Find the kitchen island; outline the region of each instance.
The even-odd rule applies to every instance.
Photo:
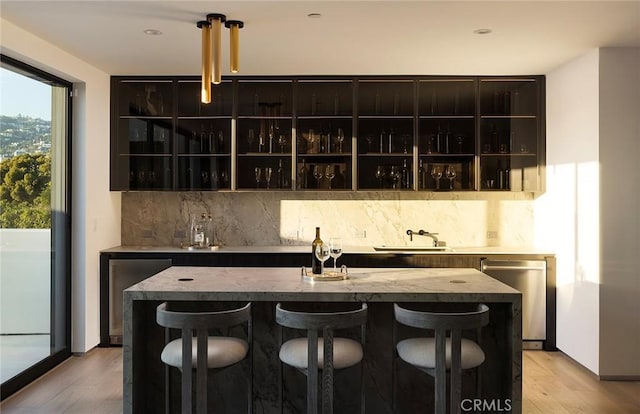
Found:
[[[511,407],[513,413],[521,413],[521,296],[519,292],[474,269],[417,268],[407,269],[350,269],[348,280],[329,282],[309,282],[302,280],[300,268],[186,267],[172,267],[125,290],[124,297],[124,413],[155,413],[163,411],[163,394],[166,371],[159,357],[165,340],[165,331],[155,323],[155,307],[164,301],[205,302],[253,302],[253,408],[256,413],[280,413],[281,381],[285,383],[283,399],[284,412],[299,412],[305,396],[304,380],[298,372],[281,369],[277,354],[279,337],[274,318],[275,303],[282,301],[309,302],[368,302],[369,308],[364,366],[364,382],[367,413],[391,413],[392,391],[393,342],[392,337],[393,318],[392,303],[399,302],[485,303],[490,307],[491,323],[482,330],[482,343],[487,359],[478,373],[481,377],[482,388],[480,397],[474,393],[474,377],[466,373],[463,379],[465,397],[499,401]],[[397,370],[397,398],[398,412],[428,411],[432,405],[433,379],[413,368],[399,363]],[[246,412],[244,377],[251,371],[245,365],[213,374],[211,381],[210,400],[215,400],[220,412]],[[360,383],[359,370],[336,374],[336,403],[348,408]],[[177,390],[179,375],[172,373],[170,380]]]

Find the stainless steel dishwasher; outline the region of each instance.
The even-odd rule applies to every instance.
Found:
[[[482,259],[481,264],[481,271],[521,292],[522,296],[522,323],[523,349],[542,349],[543,342],[546,338],[546,260],[514,260]]]

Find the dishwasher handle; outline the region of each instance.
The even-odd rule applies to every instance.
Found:
[[[538,270],[543,271],[547,269],[543,266],[518,266],[496,265],[490,265],[482,264],[482,270]]]

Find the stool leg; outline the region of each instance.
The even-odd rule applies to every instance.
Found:
[[[451,335],[451,362],[450,377],[451,375],[450,384],[450,394],[451,406],[450,410],[452,414],[460,414],[461,408],[460,409],[461,391],[461,377],[462,373],[461,364],[461,330],[452,330]]]
[[[435,414],[446,414],[446,334],[446,330],[442,329],[435,329],[436,346],[435,355],[436,360],[435,375]]]
[[[208,343],[208,335],[207,331],[203,329],[199,329],[197,332],[197,354],[196,377],[196,410],[198,414],[207,414],[207,373],[208,367],[207,363]]]
[[[183,329],[182,332],[182,387],[182,413],[192,413],[192,408],[191,392],[192,390],[192,332],[188,329]]]
[[[317,348],[318,334],[316,330],[309,330],[307,335],[308,341],[308,353],[307,376],[307,414],[317,414],[317,399],[318,377],[318,352]]]
[[[322,414],[333,414],[333,337],[333,332],[329,329],[323,329],[323,343],[324,363],[322,373]]]

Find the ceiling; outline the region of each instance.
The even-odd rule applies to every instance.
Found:
[[[593,48],[604,47],[640,47],[640,0],[619,2],[611,1],[353,1],[164,1],[152,0],[130,1],[58,1],[0,0],[0,14],[3,18],[48,41],[111,75],[196,75],[200,73],[201,33],[195,24],[209,13],[223,13],[230,19],[245,21],[245,27],[240,30],[240,74],[253,75],[384,74],[475,75],[543,74]],[[223,75],[228,73],[228,30],[223,29]],[[142,33],[146,29],[158,29],[163,35],[152,36]],[[485,35],[473,34],[475,29],[491,29],[492,33]],[[308,13],[321,13],[319,18],[309,18]]]

